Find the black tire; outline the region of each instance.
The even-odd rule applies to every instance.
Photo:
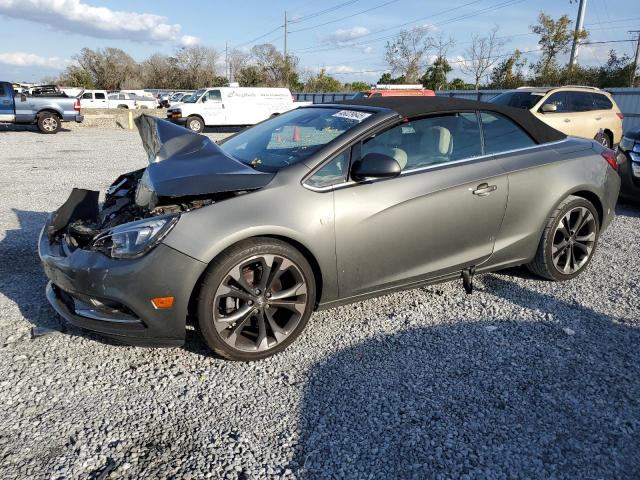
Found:
[[[204,123],[203,119],[197,116],[192,116],[188,117],[185,123],[186,128],[187,128],[194,132],[198,133],[202,133],[204,129]]]
[[[554,281],[565,281],[574,278],[585,270],[591,261],[596,250],[599,238],[599,217],[596,209],[591,202],[581,197],[569,196],[560,203],[549,218],[540,241],[535,257],[531,263],[527,264],[527,268],[533,273],[543,278]],[[567,214],[569,219],[575,218],[579,224],[580,220],[578,214],[585,209],[592,214],[593,222],[585,223],[574,232],[572,228],[563,228],[567,221]],[[586,241],[580,240],[590,236],[594,236],[592,240]],[[566,272],[559,265],[563,263],[567,268]],[[568,242],[566,246],[558,248],[564,241]],[[589,248],[588,254],[584,249],[587,243]],[[566,237],[563,232],[567,230],[570,236]],[[580,248],[573,248],[579,242]],[[584,215],[588,220],[588,216],[585,211]],[[572,257],[576,251],[576,258]],[[578,254],[583,257],[577,259]],[[588,227],[589,231],[584,229]]]
[[[601,145],[606,148],[612,148],[613,143],[612,138],[610,134],[606,132],[602,132],[602,137],[601,135],[600,141]]]
[[[60,119],[56,114],[50,113],[43,113],[38,116],[37,125],[40,132],[46,134],[54,134],[58,132],[61,127],[61,123]]]
[[[240,243],[226,250],[211,263],[202,281],[197,303],[199,327],[204,340],[215,353],[227,359],[239,361],[255,361],[275,354],[283,350],[297,338],[305,327],[315,306],[315,281],[312,269],[304,256],[289,244],[276,239],[258,237]],[[267,265],[266,259],[272,259],[271,269],[261,271],[259,276],[255,276],[254,266]],[[233,285],[233,291],[245,297],[243,301],[235,297],[229,307],[229,298],[236,296],[222,293],[230,290],[226,285]],[[292,298],[300,311],[274,305],[278,303],[290,303]],[[233,277],[233,272],[239,272],[246,288],[242,289]],[[292,295],[278,296],[292,290],[287,281],[293,282],[295,291]],[[303,294],[298,294],[297,282],[304,285]],[[256,300],[255,291],[263,298],[260,303]],[[235,315],[237,319],[230,323],[225,317],[231,318]],[[263,291],[256,289],[266,284]],[[261,324],[264,335],[259,334]],[[245,273],[250,272],[252,280]],[[251,289],[252,295],[246,295]],[[239,317],[241,312],[248,312]]]

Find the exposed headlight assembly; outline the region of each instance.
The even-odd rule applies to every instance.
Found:
[[[170,215],[165,215],[119,225],[100,234],[92,241],[90,248],[113,258],[123,259],[140,257],[156,246],[169,232],[175,225],[179,218],[179,214],[174,214]]]

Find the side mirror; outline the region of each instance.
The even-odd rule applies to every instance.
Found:
[[[201,102],[204,103],[207,101],[207,96],[205,95],[203,95],[201,99]]]
[[[26,102],[27,101],[27,97],[23,92],[20,96],[20,98],[22,102]]]
[[[358,181],[364,180],[368,178],[392,178],[401,174],[401,166],[395,159],[387,155],[372,152],[367,154],[361,159],[355,162],[351,169],[351,177]]]
[[[555,104],[547,103],[542,105],[541,111],[544,113],[556,112],[557,110],[557,105]]]

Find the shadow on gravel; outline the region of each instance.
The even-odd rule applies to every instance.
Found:
[[[538,309],[579,325],[574,335],[567,335],[557,322],[485,319],[411,330],[373,339],[339,352],[312,368],[300,408],[301,438],[291,467],[305,478],[640,478],[640,407],[640,332],[593,310],[526,289],[493,275],[483,276],[487,291],[528,308]]]
[[[33,133],[43,135],[39,130],[36,125],[24,125],[18,124],[20,125],[10,124],[4,124],[0,126],[0,132],[6,131],[11,132],[16,132]],[[69,132],[73,130],[66,128],[62,126],[58,133]]]
[[[640,202],[634,203],[627,200],[620,200],[616,206],[616,215],[629,217],[636,218],[640,217]]]

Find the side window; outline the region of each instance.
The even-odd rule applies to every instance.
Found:
[[[567,97],[566,92],[558,92],[553,94],[548,98],[544,102],[544,104],[551,104],[556,105],[556,113],[561,113],[570,111]]]
[[[82,96],[83,99],[93,99],[93,94],[91,93],[84,93]]]
[[[385,154],[394,158],[400,165],[403,171],[480,156],[482,153],[479,124],[475,113],[458,113],[414,120],[394,127],[371,138],[364,142],[362,146],[362,156],[372,152]]]
[[[218,90],[210,90],[208,93],[208,100],[211,101],[216,102],[220,102],[222,101],[221,96],[221,92]]]
[[[570,100],[570,111],[575,112],[585,112],[590,111],[594,109],[594,103],[593,98],[591,93],[583,92],[568,92],[567,95]]]
[[[119,100],[126,100],[126,98],[124,94],[119,94],[118,97]]]
[[[339,154],[331,160],[310,177],[306,180],[305,184],[312,187],[319,188],[326,187],[342,183],[345,181],[350,158],[350,149],[347,150]]]
[[[105,99],[105,94],[103,93],[95,93],[95,99]]]
[[[0,84],[0,97],[2,97],[6,96],[6,94],[4,86]]]
[[[524,148],[536,145],[529,135],[511,120],[499,114],[494,113],[482,112],[481,117],[484,138],[485,152],[487,154],[497,153]]]
[[[595,109],[600,110],[609,110],[613,108],[613,105],[611,101],[605,95],[595,93],[597,94],[593,94],[594,104]]]

